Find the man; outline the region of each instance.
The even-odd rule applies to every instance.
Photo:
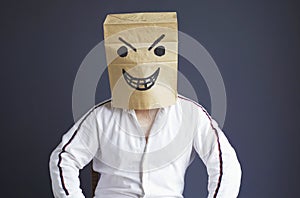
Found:
[[[101,174],[95,193],[95,197],[107,198],[148,197],[181,198],[184,187],[184,177],[186,169],[190,163],[194,152],[198,154],[206,166],[209,176],[208,185],[209,197],[222,197],[226,198],[237,197],[239,190],[241,175],[241,169],[235,152],[225,136],[216,123],[202,106],[187,98],[177,94],[177,62],[178,41],[176,13],[172,12],[164,13],[146,13],[116,14],[108,15],[104,23],[104,31],[106,54],[111,89],[112,99],[95,106],[80,119],[63,137],[62,141],[50,156],[50,170],[54,197],[84,197],[80,188],[79,171],[93,159],[93,169]]]

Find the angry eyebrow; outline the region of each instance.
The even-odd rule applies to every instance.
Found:
[[[119,36],[119,40],[129,47],[134,51],[136,52],[138,50],[136,48],[122,38],[120,37]]]
[[[159,38],[154,41],[152,45],[148,48],[148,52],[149,51],[162,40],[165,36],[165,34],[162,34]]]

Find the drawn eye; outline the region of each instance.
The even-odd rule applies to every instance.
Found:
[[[121,57],[126,57],[128,53],[128,51],[127,47],[123,46],[122,46],[117,50],[117,54]]]
[[[163,46],[159,46],[155,48],[154,51],[155,55],[159,56],[163,56],[165,53],[165,47]]]

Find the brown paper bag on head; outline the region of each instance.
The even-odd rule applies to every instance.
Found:
[[[108,68],[113,107],[128,109],[149,109],[165,107],[169,106],[175,103],[177,98],[177,79],[178,57],[178,35],[177,18],[175,12],[156,12],[152,13],[139,13],[117,14],[108,14],[104,23],[104,33],[106,57]]]

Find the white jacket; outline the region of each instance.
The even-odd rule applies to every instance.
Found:
[[[193,153],[197,153],[206,166],[209,177],[208,184],[208,197],[229,198],[237,197],[239,191],[241,176],[241,168],[234,150],[221,130],[203,107],[187,98],[179,96],[176,104],[159,110],[153,123],[147,143],[137,120],[134,110],[112,108],[109,100],[94,107],[75,124],[63,137],[62,141],[52,153],[50,159],[50,170],[53,192],[55,197],[70,197],[79,198],[84,197],[80,188],[79,171],[93,159],[93,169],[100,173],[101,177],[96,189],[95,197],[108,198],[145,197],[181,198],[184,187],[184,178],[185,172],[192,159]]]

